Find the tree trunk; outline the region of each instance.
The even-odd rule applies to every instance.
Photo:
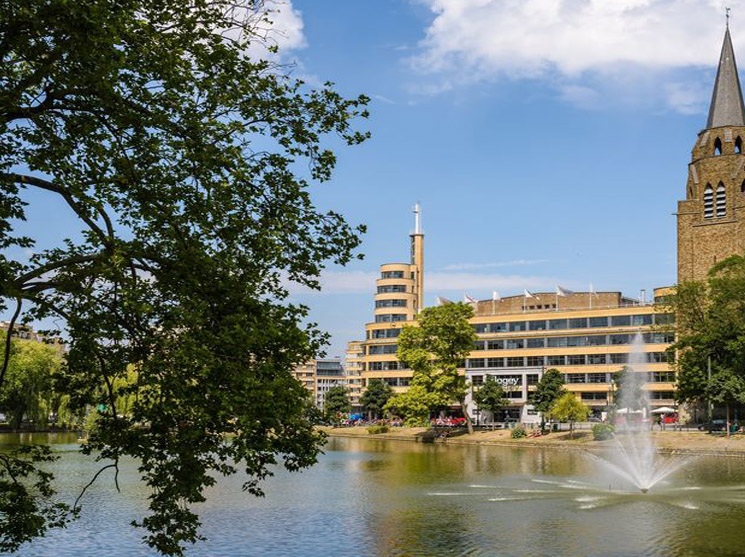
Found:
[[[468,431],[469,435],[474,433],[473,426],[470,416],[467,411],[465,400],[461,400],[460,403],[461,409],[463,414],[465,418]]]
[[[726,405],[726,432],[728,439],[730,436],[730,405],[728,402]]]

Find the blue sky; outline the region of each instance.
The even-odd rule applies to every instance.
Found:
[[[677,200],[683,198],[691,147],[704,124],[723,35],[725,2],[715,0],[287,0],[276,0],[275,22],[282,61],[294,64],[294,73],[312,84],[332,80],[344,95],[366,94],[372,98],[370,120],[361,124],[373,134],[364,146],[337,148],[338,168],[331,182],[312,186],[319,207],[339,211],[351,222],[368,225],[362,249],[365,259],[343,268],[328,268],[320,294],[294,289],[292,299],[311,306],[311,319],[333,335],[328,356],[343,355],[347,340],[364,338],[364,324],[372,319],[374,283],[380,263],[407,261],[413,203],[421,202],[425,237],[426,304],[433,304],[436,296],[489,298],[495,289],[504,297],[530,290],[553,290],[556,284],[572,289],[619,290],[631,295],[675,282],[675,213]],[[44,220],[40,246],[52,242],[78,225],[36,191],[30,221]],[[745,8],[734,5],[731,27],[736,54],[745,65]]]
[[[312,319],[334,336],[328,355],[342,355],[346,341],[364,336],[364,323],[372,319],[374,280],[381,263],[407,260],[412,204],[422,203],[425,238],[426,304],[433,304],[436,296],[489,298],[493,289],[503,296],[560,285],[573,289],[620,290],[630,295],[675,282],[675,213],[677,200],[683,197],[691,147],[704,124],[724,30],[724,3],[701,0],[580,0],[574,1],[442,0],[354,2],[347,0],[293,0],[292,8],[302,23],[303,47],[290,50],[299,74],[315,80],[333,80],[344,94],[365,93],[372,97],[369,142],[363,146],[338,150],[339,166],[333,180],[314,189],[320,206],[340,211],[352,222],[369,226],[362,249],[366,260],[328,272],[322,294],[297,293],[294,298],[312,306]],[[736,52],[745,61],[745,22],[741,31],[736,11],[731,23]]]

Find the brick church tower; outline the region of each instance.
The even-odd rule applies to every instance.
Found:
[[[678,283],[705,279],[708,271],[713,264],[731,255],[745,253],[745,153],[742,146],[745,141],[745,109],[729,29],[725,33],[706,129],[700,132],[692,151],[692,161],[689,165],[686,199],[678,202],[677,222],[678,226]]]

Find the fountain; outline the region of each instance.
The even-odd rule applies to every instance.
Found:
[[[588,453],[601,467],[627,482],[644,494],[661,481],[680,468],[686,463],[686,459],[663,457],[658,454],[651,433],[651,412],[648,391],[644,389],[647,364],[647,358],[642,335],[637,333],[632,343],[627,366],[625,367],[620,384],[619,395],[615,401],[617,421],[617,431],[614,437],[615,449],[607,458]]]

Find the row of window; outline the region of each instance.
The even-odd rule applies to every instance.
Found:
[[[411,378],[407,377],[393,377],[391,378],[383,378],[382,381],[390,386],[395,387],[405,387],[410,385]]]
[[[368,365],[368,371],[379,371],[400,370],[409,369],[403,362],[395,361],[385,361],[381,362],[370,362]],[[365,364],[363,364],[363,371],[365,371],[364,368]]]
[[[564,379],[565,383],[570,384],[601,383],[611,383],[613,374],[611,373],[572,373],[570,374],[564,374]],[[643,372],[635,372],[644,382],[661,383],[671,383],[675,381],[675,372],[653,372],[649,373]]]
[[[386,293],[406,293],[406,285],[383,285],[377,287],[377,293],[381,294]]]
[[[636,326],[646,326],[654,324],[669,324],[673,322],[673,314],[645,314],[641,315],[631,315],[554,319],[477,324],[473,326],[475,331],[480,334],[525,331],[536,331],[591,328]]]
[[[608,384],[612,382],[613,373],[574,373],[572,374],[564,374],[564,382],[568,384]],[[643,382],[660,383],[671,383],[675,381],[675,372],[654,372],[648,373],[638,372]],[[522,385],[522,375],[502,375],[493,377],[505,388],[514,387],[518,387]],[[528,386],[537,385],[539,381],[539,374],[526,374],[526,382]],[[484,375],[473,375],[470,380],[474,386],[479,386],[484,384]]]
[[[516,357],[496,358],[471,358],[467,360],[467,369],[494,368],[560,366],[622,364],[628,363],[629,357],[628,353],[612,354],[569,355]],[[649,363],[665,363],[669,362],[667,352],[647,352],[646,356]]]
[[[370,355],[389,354],[395,354],[397,351],[397,345],[393,344],[391,345],[377,345],[369,346],[368,352]]]
[[[392,338],[397,338],[401,332],[401,328],[393,328],[391,329],[376,329],[371,331],[371,338],[375,339]]]
[[[402,307],[406,307],[407,303],[406,300],[398,299],[391,299],[389,300],[375,300],[375,308]]]
[[[487,350],[506,350],[530,348],[551,348],[620,345],[627,345],[632,343],[635,335],[627,334],[613,334],[611,335],[598,335],[584,336],[524,338],[491,340],[485,341],[481,340],[474,342],[474,350],[478,351]],[[674,342],[674,335],[670,333],[646,333],[642,335],[645,343],[660,344],[668,344]]]
[[[406,321],[406,314],[380,314],[375,316],[375,323],[388,322],[401,322]]]
[[[383,271],[381,274],[381,278],[384,279],[400,279],[404,278],[404,271],[401,271],[397,270],[395,271]]]

